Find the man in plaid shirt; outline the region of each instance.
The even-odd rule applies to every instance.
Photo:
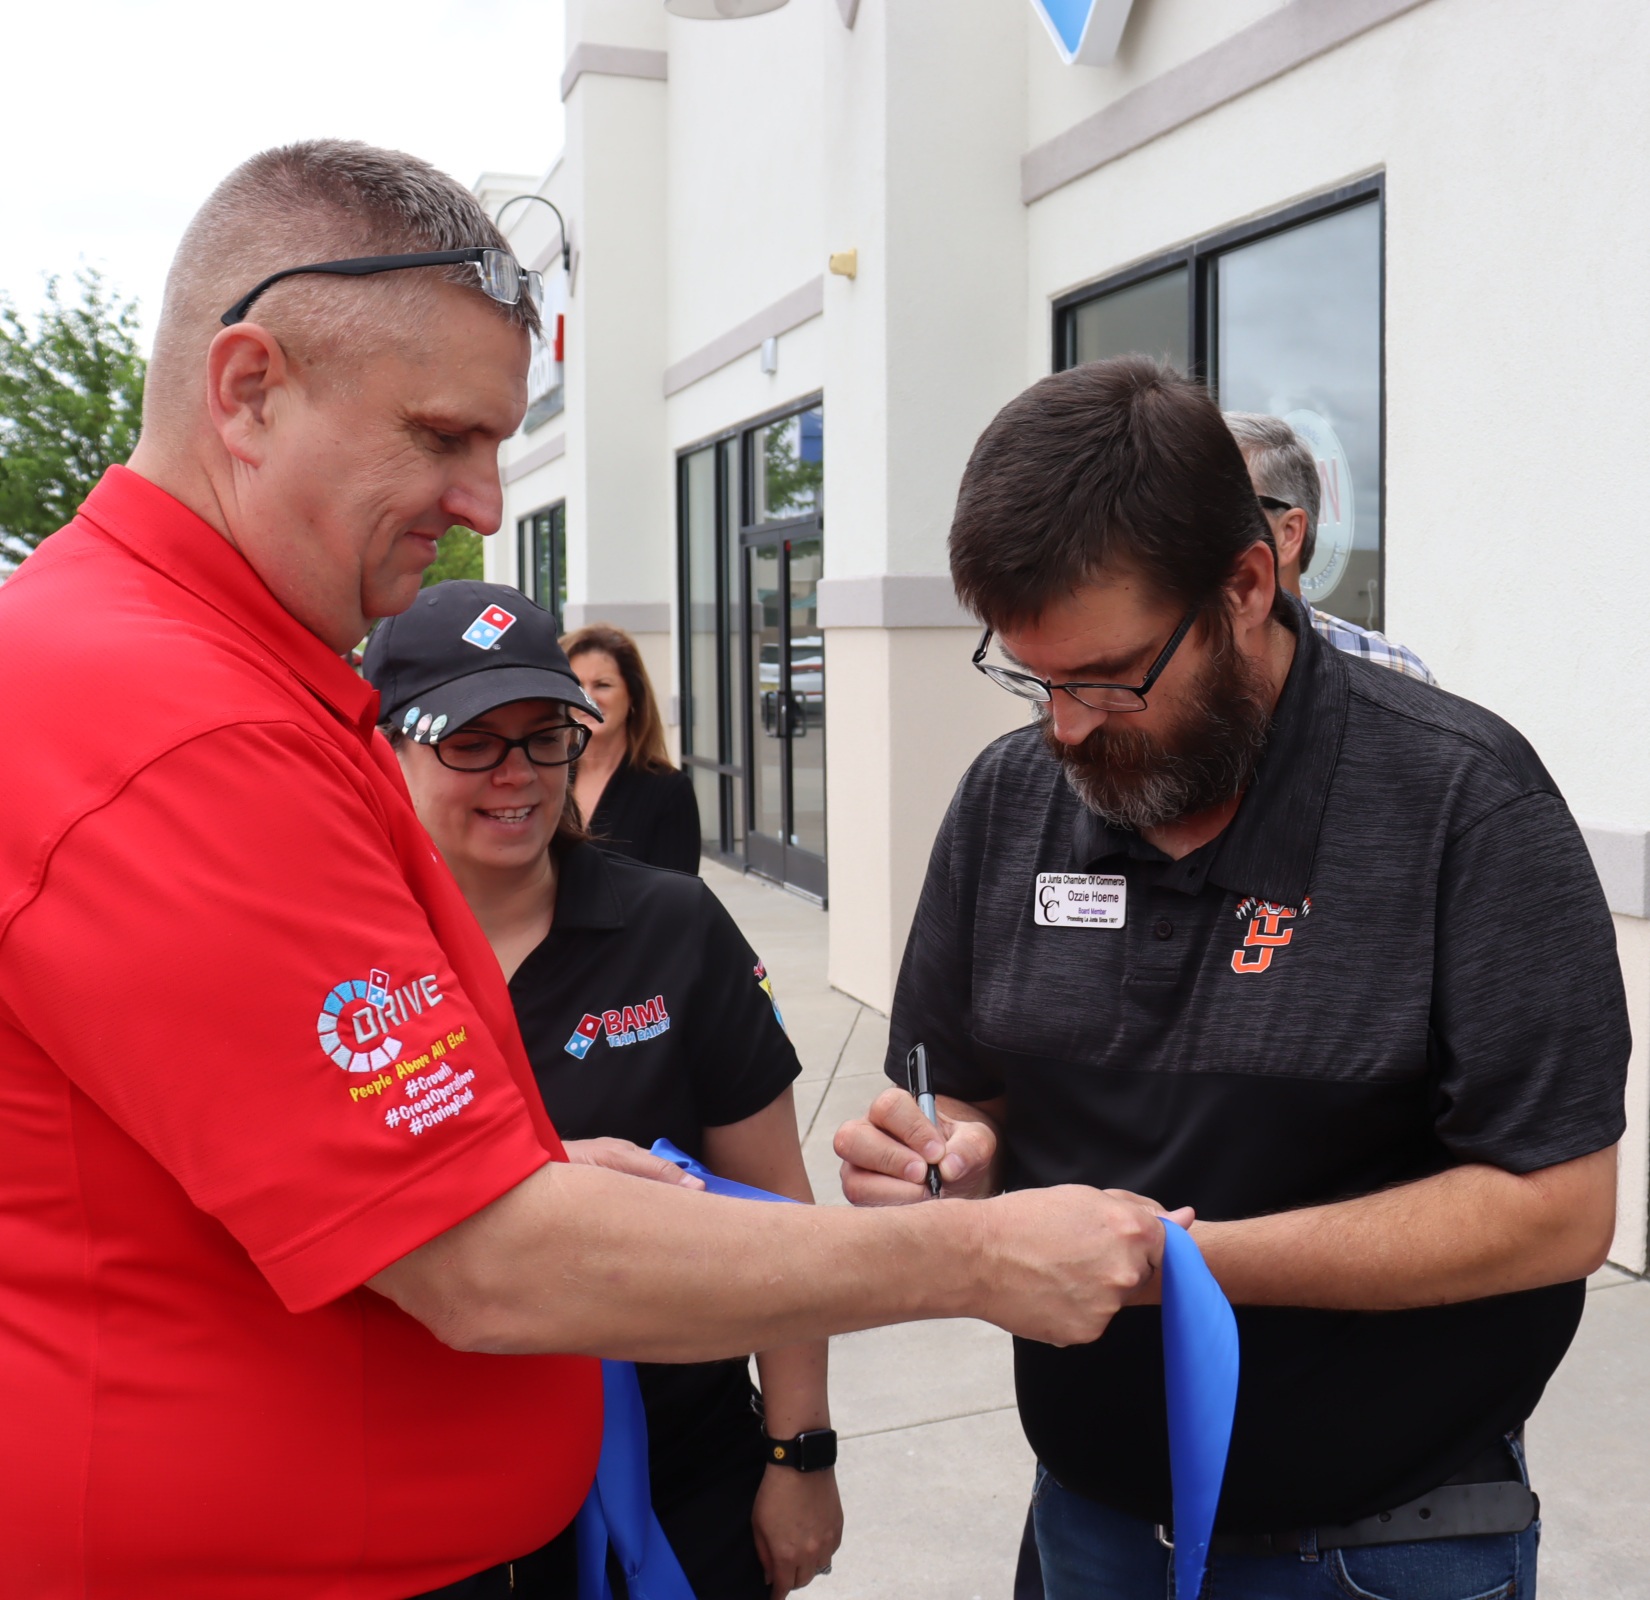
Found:
[[[1226,413],[1226,420],[1243,453],[1256,491],[1271,526],[1277,548],[1278,573],[1280,585],[1299,597],[1301,573],[1312,561],[1320,508],[1320,488],[1316,463],[1310,451],[1286,421],[1266,414]],[[1336,649],[1433,684],[1438,681],[1417,654],[1383,635],[1312,607],[1309,611],[1315,631]]]

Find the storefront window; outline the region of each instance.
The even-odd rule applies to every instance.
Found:
[[[1188,268],[1181,267],[1123,287],[1073,307],[1067,325],[1072,350],[1064,365],[1080,364],[1122,352],[1145,352],[1164,358],[1183,371],[1189,364]]]
[[[751,429],[754,524],[809,515],[815,511],[823,475],[823,413],[819,407]]]
[[[1302,576],[1302,596],[1316,606],[1372,628],[1383,626],[1382,561],[1382,198],[1378,179],[1192,247],[1123,280],[1069,298],[1057,307],[1057,346],[1061,367],[1134,351],[1162,357],[1205,376],[1225,410],[1269,413],[1289,420],[1318,460],[1322,504],[1313,561]]]
[[[554,614],[559,631],[562,627],[567,598],[565,504],[559,503],[518,519],[518,586],[523,593]]]
[[[1381,305],[1379,208],[1366,204],[1282,232],[1217,257],[1217,324],[1211,377],[1224,409],[1284,416],[1313,449],[1319,463],[1321,508],[1314,560],[1302,578],[1302,594],[1313,603],[1366,626],[1380,626],[1381,436]]]
[[[699,796],[705,848],[823,899],[825,892],[825,816],[826,724],[824,638],[817,620],[817,592],[822,573],[823,410],[817,405],[743,426],[680,457],[678,485],[683,757]]]

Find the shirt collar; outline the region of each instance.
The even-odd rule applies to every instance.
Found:
[[[554,931],[582,930],[607,931],[622,929],[625,924],[624,911],[608,857],[592,843],[578,843],[565,850],[558,864],[558,877],[553,926]]]
[[[373,734],[380,697],[335,651],[291,616],[241,554],[220,533],[161,488],[126,467],[110,466],[80,509],[79,515],[153,569],[205,603],[274,655],[324,703],[366,739]]]
[[[1131,830],[1115,828],[1079,805],[1073,828],[1073,860],[1081,869],[1111,854],[1163,862],[1162,883],[1189,893],[1199,892],[1208,879],[1226,890],[1297,908],[1306,897],[1328,791],[1344,733],[1350,681],[1343,658],[1316,635],[1300,602],[1296,601],[1295,654],[1273,716],[1264,753],[1234,818],[1216,838],[1178,861],[1171,861]]]

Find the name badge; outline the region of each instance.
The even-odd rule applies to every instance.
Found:
[[[1126,919],[1126,878],[1121,875],[1042,873],[1036,877],[1034,900],[1034,924],[1047,927],[1122,928]]]

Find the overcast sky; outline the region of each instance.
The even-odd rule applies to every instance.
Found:
[[[7,154],[0,166],[0,293],[26,312],[41,304],[48,274],[69,279],[81,263],[97,266],[119,292],[140,302],[147,347],[171,254],[187,221],[216,181],[247,156],[270,145],[321,135],[351,137],[415,152],[470,186],[482,171],[543,173],[562,145],[563,0],[268,0],[258,3],[193,0],[79,0],[5,8]]]

